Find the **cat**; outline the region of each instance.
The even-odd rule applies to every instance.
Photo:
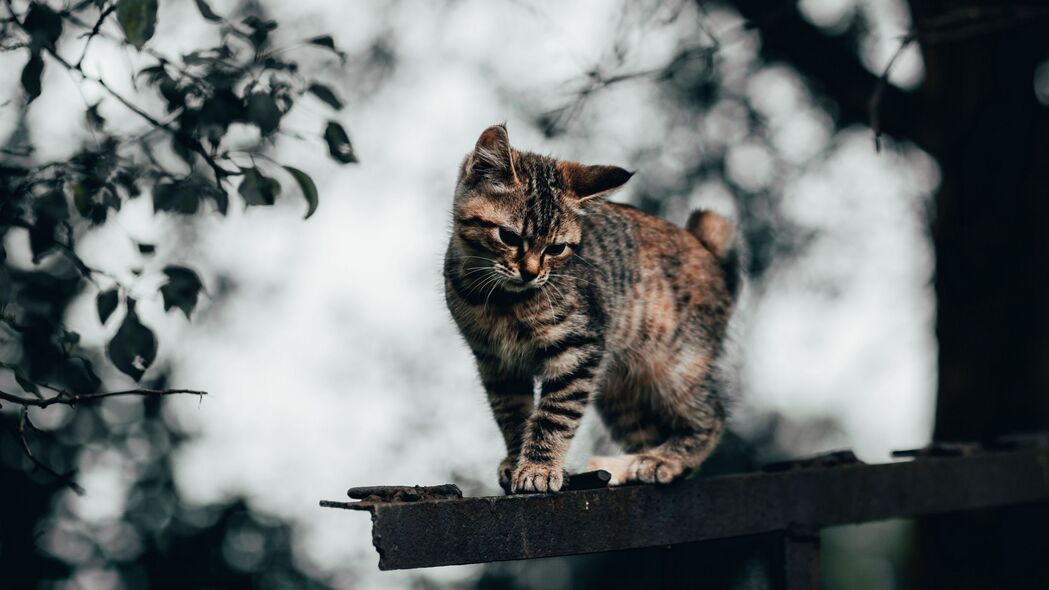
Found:
[[[617,166],[590,166],[512,149],[505,125],[487,127],[461,165],[453,202],[453,228],[444,263],[445,295],[452,317],[473,353],[493,413],[508,452],[498,468],[499,484],[509,493],[556,492],[565,485],[564,456],[587,407],[591,402],[626,455],[591,459],[590,467],[610,470],[612,486],[630,482],[669,483],[694,471],[714,449],[725,427],[725,402],[716,382],[715,371],[739,288],[739,259],[735,226],[729,219],[709,211],[694,211],[684,229],[634,208],[604,199],[633,175]]]

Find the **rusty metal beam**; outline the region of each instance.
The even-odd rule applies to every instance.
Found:
[[[545,557],[667,545],[790,530],[818,530],[826,526],[1035,503],[1049,502],[1049,451],[1045,447],[989,452],[981,451],[953,456],[922,455],[911,461],[872,465],[846,462],[817,462],[778,471],[692,480],[669,486],[633,486],[549,494],[430,500],[406,503],[374,503],[368,506],[373,518],[373,542],[380,556],[379,569],[388,570]]]

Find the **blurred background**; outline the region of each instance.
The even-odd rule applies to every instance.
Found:
[[[499,494],[494,470],[504,451],[470,358],[444,306],[441,269],[457,167],[485,126],[505,121],[516,148],[639,171],[615,199],[682,223],[694,207],[712,208],[739,220],[747,241],[749,282],[736,320],[733,429],[702,475],[754,470],[760,463],[850,447],[864,462],[887,462],[891,450],[923,446],[943,427],[947,438],[973,439],[1036,425],[1047,413],[1034,392],[1042,376],[1011,383],[1009,362],[1045,365],[1043,330],[1031,330],[1021,360],[1002,360],[1009,319],[986,341],[956,332],[967,351],[946,359],[935,318],[952,301],[959,314],[998,316],[973,301],[944,300],[942,252],[953,252],[932,223],[965,209],[971,192],[1018,203],[1048,186],[1030,180],[1048,165],[1045,137],[1049,69],[1045,14],[1034,10],[1003,15],[972,1],[955,15],[936,2],[895,0],[483,2],[479,0],[350,2],[250,0],[4,3],[0,127],[4,180],[5,315],[0,389],[29,397],[136,387],[204,389],[209,394],[137,397],[28,409],[6,402],[0,412],[0,567],[14,588],[551,588],[645,586],[660,578],[660,550],[410,572],[378,572],[367,516],[317,507],[355,485],[456,483],[469,495]],[[824,536],[824,581],[827,588],[888,589],[914,587],[915,523],[895,521],[829,530]],[[760,558],[746,545],[730,544],[695,557],[712,587],[760,587]],[[994,367],[1007,411],[975,410],[970,391],[989,382],[954,372],[959,411],[944,405],[944,367],[972,367],[974,357]],[[1015,218],[1044,221],[1044,204],[956,223],[949,239],[999,240]],[[1012,289],[1036,284],[1001,277],[1015,264],[1044,275],[1044,265],[993,247],[982,252],[1000,272],[986,282]],[[1014,128],[1013,145],[984,160],[963,150]],[[589,418],[570,458],[577,469],[603,434]],[[991,306],[1044,305],[1043,277],[1028,297],[994,297]],[[115,161],[108,178],[90,185],[92,158]],[[26,456],[22,440],[46,466],[75,480],[83,495]],[[985,123],[1002,102],[1019,123]],[[958,283],[973,269],[951,259]],[[157,126],[121,102],[119,95],[150,115]],[[156,334],[155,356],[138,327]],[[967,178],[979,166],[998,176]],[[32,189],[20,181],[43,173]]]

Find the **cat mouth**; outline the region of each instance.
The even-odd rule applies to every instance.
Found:
[[[522,292],[534,289],[540,287],[541,285],[533,281],[526,283],[522,283],[518,281],[504,281],[501,286],[504,290],[512,292]]]
[[[536,289],[540,288],[546,284],[548,278],[544,277],[539,279],[534,279],[527,282],[523,282],[519,279],[512,279],[503,281],[501,286],[504,290],[517,293]]]

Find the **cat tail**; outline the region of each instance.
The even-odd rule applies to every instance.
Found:
[[[738,234],[736,224],[728,218],[709,210],[695,210],[690,215],[684,228],[701,242],[703,246],[714,255],[722,270],[727,287],[733,299],[737,299],[741,288],[742,280],[742,258],[740,238]]]

